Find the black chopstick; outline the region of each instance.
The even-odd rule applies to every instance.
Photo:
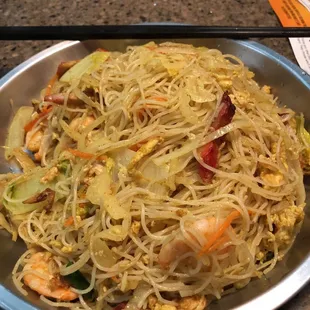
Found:
[[[281,27],[271,28],[273,27],[218,27],[202,26],[180,25],[149,25],[127,25],[91,26],[29,26],[0,27],[0,40],[76,40],[99,39],[156,39],[160,38],[164,39],[171,38],[225,38],[240,39],[270,37],[310,37],[310,27],[301,28]]]

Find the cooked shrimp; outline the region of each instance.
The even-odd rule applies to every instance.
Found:
[[[167,268],[171,263],[184,254],[194,250],[185,242],[185,241],[183,236],[179,235],[172,240],[161,248],[158,258],[159,263],[162,268]],[[192,232],[195,231],[199,234],[205,236],[212,235],[218,228],[223,221],[217,221],[215,217],[211,217],[206,219],[201,219],[196,221],[190,225],[189,224],[187,229],[191,228],[191,232],[188,231],[194,241],[196,239]]]
[[[74,293],[70,288],[68,284],[61,279],[58,272],[52,273],[53,265],[53,261],[51,258],[50,253],[46,252],[38,252],[33,254],[27,263],[24,267],[24,271],[27,270],[33,270],[42,274],[42,278],[39,276],[31,273],[25,274],[23,278],[24,282],[28,287],[42,295],[64,301],[71,301],[78,298],[78,294]]]

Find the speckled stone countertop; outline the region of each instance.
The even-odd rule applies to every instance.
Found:
[[[69,1],[57,0],[0,0],[0,26],[57,25],[72,25],[131,24],[145,22],[172,22],[205,25],[240,26],[280,26],[279,22],[267,0],[224,0],[220,1],[208,0],[137,0],[106,0],[73,0]],[[19,64],[38,52],[56,43],[56,41],[8,42],[1,41],[0,46],[0,77]],[[287,310],[303,310],[310,309],[310,284],[281,308]],[[290,59],[296,63],[292,50],[287,39],[260,39],[258,41]]]

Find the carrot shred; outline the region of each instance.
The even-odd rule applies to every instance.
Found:
[[[94,156],[96,155],[90,153],[84,152],[70,148],[68,148],[67,151],[68,151],[75,156],[80,158],[87,159],[91,159],[97,156]],[[107,158],[107,156],[105,155],[100,155],[96,158],[99,160],[106,160]]]
[[[73,216],[71,216],[64,222],[64,226],[66,227],[70,227],[69,226],[73,225],[74,221]]]
[[[167,100],[167,99],[163,97],[153,96],[146,99],[150,99],[162,102],[166,102]]]
[[[45,94],[45,96],[47,96],[51,94],[51,90],[53,86],[58,78],[58,76],[56,73],[50,80],[48,83]]]
[[[216,242],[211,246],[207,252],[208,253],[212,252],[219,248],[222,245],[229,240],[231,239],[227,236],[224,236]]]
[[[103,52],[107,52],[109,51],[103,48],[99,48],[95,50],[98,51]]]
[[[27,124],[24,126],[24,130],[27,132],[29,132],[41,118],[47,115],[52,109],[52,107],[48,107],[50,108],[45,108],[40,112],[36,118],[32,120]]]
[[[239,211],[233,211],[225,220],[220,226],[218,230],[212,235],[210,237],[207,243],[201,250],[198,255],[201,256],[205,253],[209,251],[209,250],[224,233],[228,228],[231,224],[233,220],[239,217],[240,215]]]

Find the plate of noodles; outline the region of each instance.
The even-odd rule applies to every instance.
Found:
[[[58,307],[81,309],[135,310],[139,309],[160,310],[246,309],[266,307],[270,309],[277,307],[298,291],[309,279],[309,219],[306,194],[309,188],[306,175],[310,172],[310,135],[307,130],[310,78],[295,65],[266,47],[254,42],[217,39],[193,40],[188,39],[169,42],[136,40],[63,42],[36,55],[6,75],[1,81],[1,168],[0,238],[1,242],[0,305],[7,309],[52,309]]]

